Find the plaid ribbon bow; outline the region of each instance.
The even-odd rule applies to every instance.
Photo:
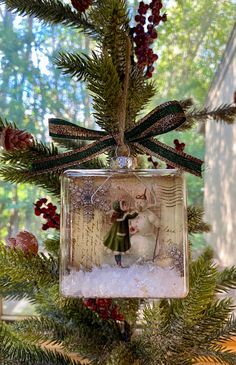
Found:
[[[164,144],[152,137],[163,134],[173,130],[181,126],[186,120],[183,109],[178,101],[169,101],[157,107],[143,118],[139,120],[136,125],[124,131],[125,143],[131,147],[134,146],[146,154],[155,156],[169,164],[201,177],[201,168],[203,161],[196,158],[183,152],[177,151],[173,148]],[[91,160],[100,154],[105,152],[117,146],[117,137],[104,131],[97,131],[81,127],[61,119],[53,118],[49,120],[49,132],[51,137],[66,139],[90,140],[95,141],[69,152],[64,153],[48,157],[39,161],[35,161],[32,166],[31,172],[35,174],[39,174],[56,171],[63,170],[85,162]]]

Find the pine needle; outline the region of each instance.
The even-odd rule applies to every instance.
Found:
[[[212,110],[208,108],[204,108],[199,110],[195,108],[190,112],[187,113],[187,118],[188,120],[192,120],[204,123],[205,122],[209,119],[213,119],[217,122],[225,122],[226,124],[230,124],[234,123],[236,116],[236,106],[232,104],[224,104]]]
[[[211,230],[211,226],[203,220],[204,213],[204,209],[200,207],[190,206],[189,205],[187,210],[188,222],[188,233],[190,234],[208,232]]]
[[[90,34],[94,32],[93,26],[88,22],[84,14],[73,11],[71,7],[59,0],[4,0],[0,0],[0,4],[5,4],[8,10],[19,14],[23,16],[27,15],[35,17],[45,23],[60,24],[76,28],[82,28],[84,32]]]
[[[211,119],[217,122],[223,122],[227,124],[233,124],[235,120],[236,116],[236,106],[233,104],[224,104],[212,110],[206,107],[201,109],[199,109],[193,106],[194,105],[192,99],[187,99],[180,102],[185,112],[186,116],[186,122],[176,130],[180,131],[184,131],[190,129],[197,123],[205,123],[206,121]]]

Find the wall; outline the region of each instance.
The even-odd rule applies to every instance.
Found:
[[[205,128],[206,142],[205,171],[205,209],[207,221],[212,224],[212,232],[206,235],[207,242],[214,247],[216,257],[221,265],[231,265],[236,264],[236,123],[233,125],[225,125],[220,122],[208,121]],[[234,91],[236,90],[236,27],[235,25],[221,63],[216,74],[215,79],[211,86],[206,104],[212,108],[225,103],[232,103]]]

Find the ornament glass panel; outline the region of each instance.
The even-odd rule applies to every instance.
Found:
[[[179,171],[175,170],[68,170],[62,175],[61,254],[61,271],[60,288],[63,296],[82,297],[109,297],[164,298],[185,297],[188,292],[186,194],[184,177]]]

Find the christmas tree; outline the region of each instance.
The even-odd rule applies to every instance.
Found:
[[[219,272],[213,263],[211,250],[207,250],[190,265],[190,293],[185,299],[163,299],[153,303],[135,300],[89,299],[84,300],[63,298],[59,292],[59,234],[44,243],[47,254],[38,253],[37,241],[32,233],[21,232],[6,245],[0,244],[0,295],[5,298],[29,299],[35,306],[39,315],[13,324],[0,323],[0,359],[2,364],[81,364],[85,360],[92,364],[148,364],[185,365],[197,363],[201,360],[211,360],[220,364],[236,364],[236,354],[227,350],[224,343],[236,334],[236,321],[232,313],[233,307],[231,299],[217,299],[217,295],[236,287],[236,267]],[[104,168],[108,165],[98,156],[104,151],[111,155],[116,145],[125,153],[127,142],[132,156],[147,153],[164,161],[170,167],[177,167],[196,175],[201,175],[201,162],[183,152],[184,145],[175,139],[175,148],[167,146],[155,139],[132,141],[127,140],[126,130],[133,127],[140,120],[139,115],[156,92],[151,79],[158,56],[153,52],[152,45],[156,38],[159,24],[167,20],[166,14],[162,12],[162,1],[154,0],[148,3],[140,2],[135,19],[130,19],[126,0],[73,0],[68,4],[58,0],[1,0],[9,9],[23,15],[33,16],[50,24],[58,23],[82,31],[96,43],[95,51],[89,55],[60,52],[55,64],[65,73],[86,84],[93,98],[94,117],[103,131],[80,130],[79,139],[61,138],[75,126],[57,119],[57,125],[52,122],[49,131],[57,144],[45,145],[26,132],[18,129],[17,124],[1,119],[1,138],[3,149],[1,156],[1,177],[7,181],[19,183],[27,182],[45,188],[55,200],[60,198],[60,173],[68,167],[93,168]],[[197,123],[211,118],[231,124],[236,114],[236,108],[231,105],[220,106],[216,110],[196,109],[191,99],[187,99],[172,104],[186,115],[179,125],[171,125],[170,129],[187,130]],[[44,198],[35,202],[35,214],[47,220],[42,229],[54,228],[59,233],[59,215],[55,206]],[[203,221],[203,210],[190,205],[188,209],[188,229],[190,237],[192,233],[209,231],[209,225]],[[97,132],[101,138],[112,135],[113,150],[97,139]],[[158,116],[158,106],[146,117],[147,121]],[[84,144],[83,140],[95,140],[92,144]],[[140,305],[143,309],[143,318],[140,318]],[[161,134],[154,130],[153,135]],[[74,352],[79,356],[70,356]],[[55,132],[55,125],[60,127]]]

